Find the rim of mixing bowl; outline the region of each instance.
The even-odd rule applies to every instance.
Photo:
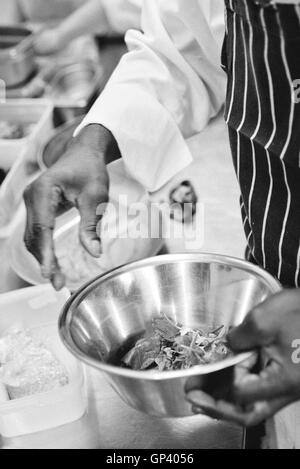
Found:
[[[196,375],[206,375],[236,366],[255,356],[255,352],[242,353],[213,364],[203,365],[196,365],[186,370],[168,371],[163,372],[157,371],[137,371],[124,368],[102,362],[94,358],[87,357],[76,344],[73,339],[68,326],[68,318],[71,306],[76,302],[80,303],[94,288],[97,285],[120,275],[139,268],[163,264],[171,264],[177,261],[193,262],[214,263],[240,269],[245,272],[250,274],[254,274],[266,283],[266,284],[274,294],[282,290],[280,282],[267,272],[261,268],[245,260],[224,255],[205,253],[179,253],[177,254],[168,254],[145,259],[127,264],[116,268],[89,281],[70,297],[63,308],[59,318],[59,333],[62,341],[69,351],[78,359],[87,365],[111,375],[121,376],[133,379],[141,379],[151,381],[160,381],[191,377]]]

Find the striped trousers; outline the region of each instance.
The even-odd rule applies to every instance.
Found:
[[[228,75],[228,82],[225,117],[228,128],[234,164],[241,190],[241,209],[248,247],[249,259],[261,266],[280,280],[283,285],[290,287],[300,286],[300,94],[300,80],[300,5],[277,5],[264,0],[226,0],[226,36],[223,49],[223,66]]]

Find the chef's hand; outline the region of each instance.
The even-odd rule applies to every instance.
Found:
[[[256,359],[252,359],[247,363],[236,369],[236,380],[234,392],[235,400],[235,405],[222,401],[216,402],[211,401],[207,409],[203,409],[213,417],[233,421],[245,426],[251,426],[256,425],[269,418],[288,405],[300,399],[300,290],[291,290],[275,295],[252,311],[241,326],[231,331],[229,335],[229,344],[235,352],[242,352],[256,350],[260,352],[261,361],[264,365],[260,374],[255,374],[251,372]],[[191,391],[189,398],[197,413],[197,402],[201,396],[197,395],[197,391]]]
[[[109,196],[109,179],[106,165],[121,156],[116,142],[110,131],[99,125],[89,125],[81,131],[71,144],[68,150],[55,164],[26,189],[24,196],[27,210],[27,223],[24,240],[27,248],[41,264],[41,271],[44,278],[49,279],[58,291],[64,286],[65,280],[60,268],[54,251],[53,232],[55,225],[55,219],[57,215],[73,207],[77,207],[81,215],[80,236],[81,243],[92,256],[99,257],[101,253],[101,244],[97,231],[97,226],[101,219]]]
[[[61,50],[67,45],[64,40],[60,32],[59,28],[50,28],[41,31],[36,34],[34,40],[34,48],[35,52],[39,55],[49,55],[57,53]]]

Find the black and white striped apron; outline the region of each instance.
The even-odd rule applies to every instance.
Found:
[[[223,52],[223,64],[228,76],[228,84],[225,117],[229,130],[230,141],[235,167],[241,190],[241,206],[244,226],[247,239],[249,259],[260,265],[276,277],[286,286],[300,286],[300,104],[296,103],[295,97],[294,80],[300,80],[300,5],[272,5],[268,0],[226,0],[227,29]]]

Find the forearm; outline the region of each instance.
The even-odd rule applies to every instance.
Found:
[[[90,124],[85,127],[74,137],[73,142],[75,144],[79,143],[81,145],[86,146],[99,153],[99,157],[103,158],[106,165],[107,165],[121,158],[121,153],[119,149],[118,145],[112,133],[107,129],[103,126],[99,124]]]
[[[0,18],[0,25],[16,24],[22,21],[22,16],[20,11],[18,7],[18,4],[16,0],[0,0],[0,9],[1,13]]]

